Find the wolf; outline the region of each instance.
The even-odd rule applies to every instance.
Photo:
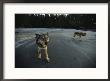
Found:
[[[73,36],[74,37],[79,36],[79,40],[82,36],[86,36],[86,33],[80,32],[75,32]]]
[[[42,59],[46,61],[46,62],[50,62],[50,58],[48,56],[47,45],[48,47],[49,37],[48,32],[44,34],[34,34],[36,35],[35,39],[36,37],[36,42],[38,49],[37,53],[37,57],[38,59]]]

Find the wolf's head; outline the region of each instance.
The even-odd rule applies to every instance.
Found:
[[[82,33],[82,36],[86,36],[86,33]]]
[[[41,34],[35,34],[36,36],[36,44],[41,47],[43,47],[48,44],[49,40],[48,31],[47,33]]]

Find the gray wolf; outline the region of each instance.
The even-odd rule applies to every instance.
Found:
[[[50,60],[48,56],[47,46],[49,41],[49,37],[48,32],[44,34],[34,34],[36,35],[35,39],[36,37],[36,43],[38,47],[37,56],[38,59],[42,59],[46,61],[46,62],[50,62]]]
[[[82,32],[75,32],[73,36],[74,37],[78,36],[79,38],[79,40],[82,36],[86,36],[86,33]]]

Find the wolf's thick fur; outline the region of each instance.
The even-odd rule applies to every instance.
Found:
[[[47,61],[48,62],[49,62],[48,51],[47,50],[47,46],[49,41],[49,37],[47,32],[46,34],[36,34],[36,43],[38,47],[38,52],[37,52],[39,60],[40,59],[42,59]]]
[[[80,39],[81,37],[82,36],[86,36],[86,33],[80,32],[75,32],[73,37],[79,36]]]

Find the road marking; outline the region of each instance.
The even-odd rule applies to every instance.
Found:
[[[28,42],[24,42],[24,43],[16,45],[15,47],[17,48],[22,45]]]
[[[15,47],[16,48],[17,48],[33,40],[31,39],[27,40],[29,41],[23,40],[25,41],[26,41],[26,42],[19,44],[21,43],[15,42],[17,43]]]

